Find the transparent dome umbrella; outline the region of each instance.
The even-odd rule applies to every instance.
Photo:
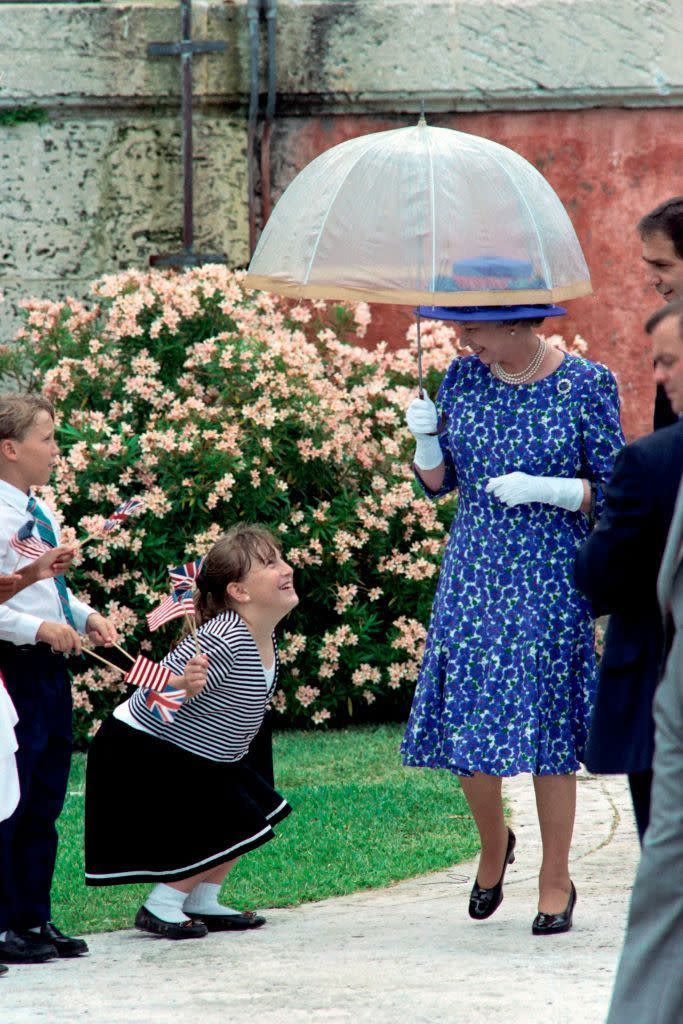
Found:
[[[570,219],[552,187],[530,163],[510,149],[486,139],[445,128],[431,127],[421,117],[418,126],[365,135],[330,148],[301,171],[282,195],[262,233],[245,281],[245,286],[297,298],[315,298],[431,306],[462,306],[552,303],[592,293],[588,269]]]

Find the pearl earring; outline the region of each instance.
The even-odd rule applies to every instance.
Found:
[[[515,334],[515,329],[513,328],[511,328],[509,332],[511,336],[514,336]]]

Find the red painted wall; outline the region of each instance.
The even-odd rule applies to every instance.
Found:
[[[654,390],[652,382],[649,340],[643,330],[644,320],[661,302],[649,285],[640,257],[640,242],[634,227],[641,215],[667,197],[683,193],[683,109],[597,109],[593,110],[435,115],[426,117],[430,123],[483,136],[514,149],[535,165],[554,187],[569,212],[589,265],[595,295],[568,303],[569,315],[555,323],[567,339],[579,332],[589,344],[589,356],[607,364],[616,374],[620,385],[624,428],[630,439],[650,431]],[[321,152],[351,137],[412,123],[412,117],[386,118],[359,116],[339,116],[327,118],[281,119],[273,145],[273,199],[277,198],[296,173]],[[375,305],[367,341],[375,342],[381,338],[400,346],[412,317],[405,308]]]

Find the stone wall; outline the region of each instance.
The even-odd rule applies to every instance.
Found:
[[[145,267],[151,254],[180,248],[182,214],[181,138],[178,58],[153,59],[146,56],[148,42],[178,39],[179,24],[176,4],[57,4],[0,5],[0,113],[18,107],[39,107],[46,121],[0,126],[0,166],[4,188],[0,200],[2,288],[6,295],[3,330],[10,333],[17,316],[13,305],[18,295],[82,295],[93,277],[132,265]],[[248,259],[245,156],[246,132],[239,88],[244,69],[235,47],[239,32],[222,11],[221,38],[231,37],[231,57],[220,55],[198,58],[195,73],[195,241],[197,250],[224,252],[235,266]],[[198,5],[193,17],[196,38],[217,38],[207,24],[212,8]],[[214,96],[208,79],[210,61],[221,63],[227,98]],[[232,9],[235,20],[243,12]]]
[[[544,171],[571,213],[592,269],[596,298],[575,302],[565,330],[579,330],[592,342],[592,352],[619,371],[629,433],[647,430],[651,394],[648,349],[641,328],[643,317],[656,303],[644,285],[633,228],[639,214],[670,194],[683,191],[683,65],[679,58],[683,5],[673,0],[446,0],[416,3],[412,0],[279,0],[277,24],[278,108],[271,148],[273,201],[302,166],[324,149],[352,135],[411,122],[423,102],[431,122],[481,134],[515,148]],[[83,295],[91,278],[131,265],[144,267],[153,252],[179,248],[182,227],[178,58],[150,59],[146,44],[179,37],[178,7],[174,0],[146,3],[105,0],[100,3],[0,3],[0,120],[18,107],[38,107],[44,123],[0,124],[1,286],[7,297],[0,324],[5,337],[14,330],[18,296]],[[246,158],[249,57],[246,2],[193,3],[194,37],[228,40],[229,52],[195,59],[195,223],[197,248],[225,252],[231,265],[243,265],[249,258]],[[379,309],[379,329],[400,343],[404,323],[400,312]]]

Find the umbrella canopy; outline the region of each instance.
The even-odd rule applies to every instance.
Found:
[[[362,136],[333,147],[311,162],[293,181],[278,202],[264,230],[249,267],[246,286],[298,298],[318,298],[438,306],[551,303],[592,293],[587,265],[569,217],[552,187],[528,161],[504,146],[479,137],[443,128],[429,127],[422,118],[417,126]]]

